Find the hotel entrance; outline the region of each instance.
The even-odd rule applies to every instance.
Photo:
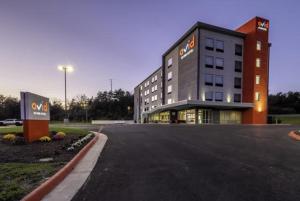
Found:
[[[213,115],[212,110],[208,109],[199,109],[198,112],[198,123],[201,124],[208,124],[212,123],[213,117]]]

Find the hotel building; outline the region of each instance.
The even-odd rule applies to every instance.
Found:
[[[192,27],[172,46],[162,55],[162,65],[134,89],[134,120],[139,123],[156,122],[205,124],[209,123],[232,124],[265,124],[267,121],[267,108],[270,44],[268,40],[269,26],[269,21],[260,17],[255,17],[237,29],[233,30],[198,22]]]

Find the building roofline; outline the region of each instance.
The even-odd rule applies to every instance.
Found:
[[[162,68],[162,66],[161,66],[158,68],[152,73],[142,81],[133,89],[135,89],[140,86],[143,82],[152,76]]]
[[[229,35],[238,37],[245,38],[246,34],[240,32],[225,28],[209,24],[198,21],[198,22],[193,25],[188,31],[184,33],[185,34],[171,46],[163,55],[163,57],[164,57],[180,44],[181,42],[195,30],[198,28],[201,29],[205,29],[211,31],[219,32],[220,33]]]

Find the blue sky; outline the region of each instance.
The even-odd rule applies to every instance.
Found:
[[[295,0],[277,1],[265,0],[253,1],[236,0],[218,1],[214,0],[204,1],[200,0],[194,1],[160,1],[156,0],[148,1],[115,0],[103,1],[86,0],[84,1],[70,0],[26,1],[4,0],[0,2],[0,66],[1,75],[0,94],[19,96],[20,89],[29,91],[53,98],[63,99],[63,74],[56,69],[58,64],[73,64],[76,70],[68,76],[68,84],[69,98],[82,94],[94,97],[99,90],[108,90],[110,86],[109,79],[113,78],[113,87],[133,91],[133,87],[161,65],[161,55],[188,29],[197,21],[200,21],[232,29],[236,28],[255,16],[260,16],[270,20],[270,41],[272,45],[270,67],[270,92],[274,93],[282,91],[299,91],[300,82],[299,77],[300,72],[299,49],[300,26],[297,26],[300,15],[298,11],[300,2]]]

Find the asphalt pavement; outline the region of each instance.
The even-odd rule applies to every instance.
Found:
[[[87,181],[74,197],[72,201],[98,201],[191,201],[195,200],[200,201],[245,201],[300,201],[300,142],[293,141],[287,135],[289,131],[300,127],[280,126],[208,125],[204,126],[198,125],[118,125],[105,127],[102,132],[108,136],[108,140],[102,153],[95,167]]]

